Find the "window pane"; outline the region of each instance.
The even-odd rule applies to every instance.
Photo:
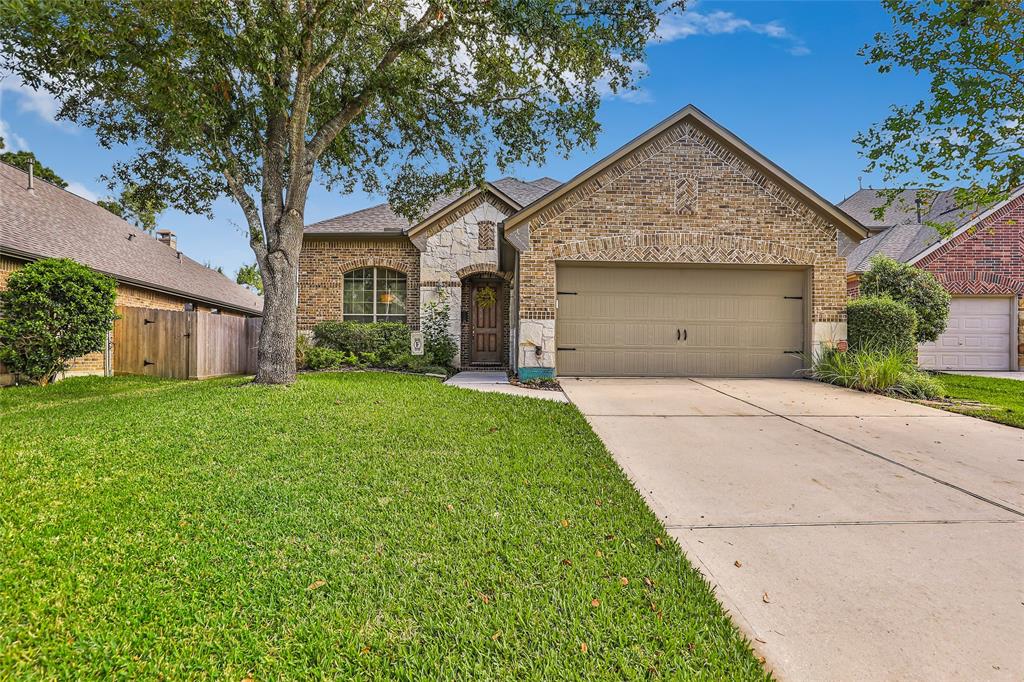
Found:
[[[406,275],[400,272],[381,268],[377,268],[376,314],[378,321],[405,321],[406,281]]]
[[[355,321],[372,321],[373,307],[373,268],[363,268],[347,272],[344,277],[343,314],[344,319]],[[366,316],[366,319],[355,319],[361,316]]]

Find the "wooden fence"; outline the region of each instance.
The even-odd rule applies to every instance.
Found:
[[[113,370],[115,374],[136,374],[186,379],[199,379],[225,375],[255,373],[261,319],[212,314],[192,311],[178,311],[118,306],[117,311],[120,317],[114,324],[113,353]]]

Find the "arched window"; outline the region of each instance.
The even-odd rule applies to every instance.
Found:
[[[346,321],[367,322],[406,322],[406,274],[397,271],[378,267],[368,267],[350,271],[344,274],[343,316]]]

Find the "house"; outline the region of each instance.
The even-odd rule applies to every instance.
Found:
[[[219,273],[185,256],[177,247],[175,235],[169,231],[160,231],[155,238],[94,203],[39,179],[15,167],[0,162],[0,289],[4,288],[10,274],[28,262],[49,257],[70,258],[118,280],[116,305],[171,310],[193,310],[248,317],[261,316],[262,299]],[[102,374],[111,372],[111,354],[108,346],[107,352],[91,354],[75,360],[66,375]],[[0,384],[14,379],[0,367]]]
[[[435,202],[417,221],[403,220],[384,204],[307,226],[299,268],[299,326],[306,331],[322,320],[403,320],[416,328],[427,304],[444,297],[452,304],[451,331],[459,342],[461,367],[510,367],[524,379],[548,376],[792,376],[812,348],[845,340],[845,260],[837,252],[837,233],[857,242],[868,234],[858,221],[815,193],[693,106],[686,107],[565,183],[505,178]]]
[[[936,342],[919,345],[920,366],[930,369],[1007,371],[1020,369],[1024,361],[1024,265],[1024,185],[993,206],[964,208],[956,205],[955,190],[937,192],[915,189],[903,190],[879,220],[871,211],[884,205],[887,199],[876,189],[861,189],[838,205],[868,228],[872,237],[857,244],[840,240],[840,252],[847,258],[847,279],[850,296],[859,293],[859,276],[869,268],[871,258],[880,253],[931,272],[952,295],[948,328]]]

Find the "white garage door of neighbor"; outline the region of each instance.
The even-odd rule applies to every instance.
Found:
[[[684,376],[791,377],[802,367],[805,271],[737,268],[593,266],[559,265],[557,269],[558,308],[556,325],[557,373],[566,376]]]
[[[933,343],[919,344],[919,366],[928,369],[977,370],[1004,371],[1010,369],[1010,353],[1012,298],[954,297],[951,302],[949,319],[946,331]]]

